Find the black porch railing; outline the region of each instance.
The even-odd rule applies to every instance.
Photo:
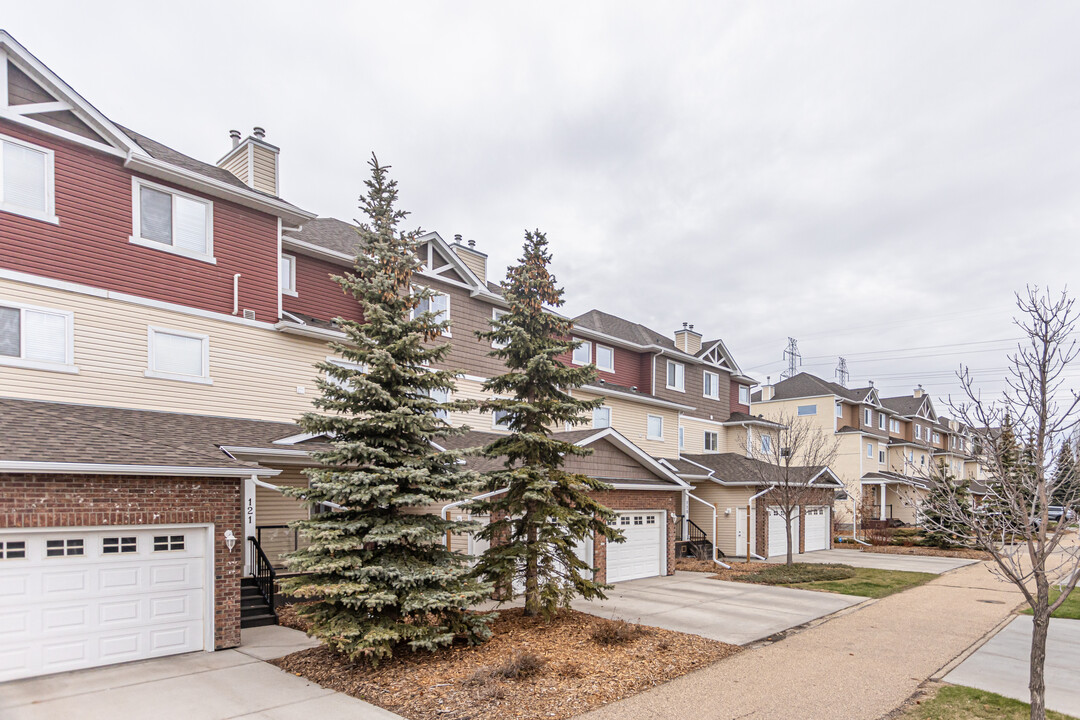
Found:
[[[277,569],[284,569],[284,557],[306,545],[300,537],[298,530],[287,525],[257,525],[256,530],[256,537],[259,544],[271,562],[273,567]]]
[[[249,536],[248,540],[252,565],[252,576],[255,580],[261,594],[269,607],[271,613],[275,613],[276,575],[276,571],[260,545],[259,540],[254,536]]]
[[[676,538],[677,542],[685,543],[686,549],[690,556],[700,559],[710,559],[712,552],[712,544],[704,530],[686,516],[677,516],[676,529],[677,527]]]

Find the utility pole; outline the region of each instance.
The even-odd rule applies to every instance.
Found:
[[[838,357],[838,365],[835,371],[835,375],[839,384],[844,387],[846,387],[849,377],[849,373],[847,367],[847,363],[845,357]]]
[[[781,375],[781,379],[787,379],[794,376],[798,373],[797,366],[801,364],[802,359],[798,347],[796,338],[788,337],[788,348],[783,353],[787,368]]]

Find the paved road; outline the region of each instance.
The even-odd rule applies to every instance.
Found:
[[[314,718],[348,718],[352,720],[401,720],[397,715],[284,672],[262,660],[281,656],[315,644],[301,632],[276,626],[242,631],[244,644],[238,649],[208,653],[200,652],[7,683],[0,688],[0,718],[7,720],[56,720],[63,717],[84,720],[132,720],[143,717],[158,720],[310,720]]]
[[[845,564],[856,567],[941,574],[965,566],[974,564],[979,561],[955,558],[866,552],[858,550],[840,549],[816,551],[795,556],[796,562]],[[786,561],[782,555],[767,560],[774,563]]]
[[[944,681],[989,691],[1027,702],[1029,698],[1029,661],[1032,617],[1019,616],[945,677]],[[1080,620],[1060,619],[1053,618],[1051,622],[1048,637],[1045,673],[1047,688],[1047,708],[1080,718]]]
[[[649,691],[581,716],[590,720],[691,717],[696,720],[765,719],[834,720],[839,717],[860,720],[878,718],[902,704],[924,680],[939,671],[1006,618],[1022,600],[1019,592],[990,574],[984,563],[958,569],[919,587],[880,600],[769,645],[747,651]]]
[[[714,580],[706,573],[678,572],[673,576],[648,578],[615,584],[606,601],[575,601],[572,606],[578,610],[603,617],[612,617],[666,629],[695,634],[734,644],[746,644],[863,602],[867,598],[778,587]]]

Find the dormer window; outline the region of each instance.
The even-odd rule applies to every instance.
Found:
[[[192,195],[136,178],[133,181],[133,233],[130,241],[135,244],[169,252],[206,262],[215,263],[212,253],[212,203]]]
[[[57,224],[54,203],[54,151],[5,136],[0,137],[0,210]]]

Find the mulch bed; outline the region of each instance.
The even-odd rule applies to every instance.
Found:
[[[962,548],[954,549],[946,549],[917,546],[891,546],[884,546],[861,547],[862,552],[908,555],[915,555],[980,560],[991,560],[992,556],[986,551]]]
[[[709,573],[713,573],[721,567],[711,560],[704,560],[692,558],[677,558],[675,561],[675,569],[678,571],[683,571]]]
[[[324,647],[301,651],[273,661],[280,668],[334,690],[349,694],[413,720],[520,720],[536,718],[568,718],[599,706],[628,697],[737,653],[740,648],[693,635],[601,618],[565,609],[552,622],[526,617],[520,608],[500,611],[492,626],[493,638],[479,646],[456,646],[433,653],[403,652],[374,668],[364,662],[355,662]],[[285,607],[279,613],[282,623],[296,628],[298,619],[293,608]]]

